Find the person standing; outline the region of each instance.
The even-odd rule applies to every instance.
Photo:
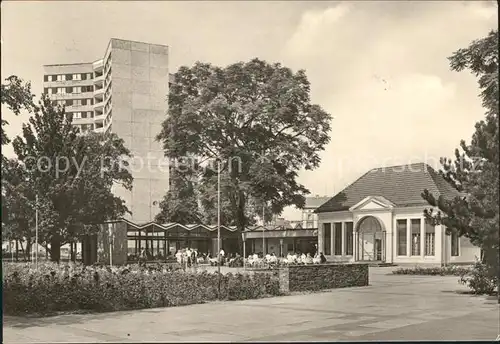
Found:
[[[223,249],[221,247],[219,262],[219,263],[222,267],[224,264],[224,257],[225,253]]]
[[[188,247],[186,251],[186,257],[187,267],[190,267],[192,262],[191,259],[191,254],[192,252],[191,248]]]
[[[144,265],[147,259],[146,254],[146,252],[144,248],[142,248],[142,249],[139,256],[139,263],[140,265]]]
[[[192,266],[196,265],[197,261],[196,249],[193,249],[191,252],[191,264]]]

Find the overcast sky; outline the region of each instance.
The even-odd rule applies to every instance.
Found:
[[[451,156],[461,139],[470,139],[475,124],[483,116],[476,79],[466,72],[450,72],[447,59],[456,49],[467,47],[472,40],[483,37],[498,26],[496,2],[411,1],[305,2],[236,2],[129,2],[124,1],[94,2],[77,1],[37,2],[8,1],[1,4],[1,28],[2,40],[1,73],[4,78],[12,74],[31,81],[35,93],[39,95],[42,89],[43,64],[89,62],[102,57],[110,38],[120,38],[170,45],[171,71],[199,60],[221,66],[258,57],[273,62],[280,62],[294,69],[305,69],[312,85],[312,99],[335,117],[332,124],[331,141],[324,153],[320,169],[300,174],[300,180],[315,194],[332,196],[371,168],[426,161],[435,166],[440,156]],[[11,137],[19,133],[27,115],[14,118],[2,108],[3,115],[11,122],[7,132]]]

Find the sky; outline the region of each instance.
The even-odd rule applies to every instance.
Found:
[[[322,154],[322,162],[317,170],[300,172],[299,179],[314,195],[332,196],[372,168],[422,162],[439,168],[439,157],[451,157],[461,139],[470,140],[476,122],[483,117],[477,81],[469,72],[451,72],[447,58],[458,49],[467,47],[472,40],[482,38],[498,26],[496,2],[488,1],[351,1],[347,2],[283,1],[226,2],[120,1],[3,1],[1,5],[1,33],[2,39],[1,74],[3,79],[13,74],[31,82],[34,93],[38,95],[42,92],[43,64],[89,62],[102,57],[111,37],[168,45],[170,49],[170,67],[172,73],[181,66],[201,61],[223,66],[257,57],[272,62],[279,62],[295,70],[304,69],[311,83],[311,100],[333,115],[331,141]],[[20,134],[22,123],[27,121],[27,113],[16,118],[2,107],[2,116],[9,121],[8,136]],[[301,217],[296,210],[288,209],[282,215],[292,220]],[[11,146],[4,151],[12,155]]]

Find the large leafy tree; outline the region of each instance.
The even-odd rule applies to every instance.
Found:
[[[426,211],[426,216],[431,220],[444,225],[451,230],[457,231],[459,235],[469,238],[473,244],[482,248],[483,254],[483,261],[491,268],[490,273],[496,277],[500,271],[499,266],[499,138],[499,125],[498,42],[498,31],[491,31],[487,37],[472,42],[469,47],[457,51],[449,58],[452,71],[470,70],[477,78],[481,92],[480,96],[484,107],[486,111],[484,119],[476,123],[475,131],[469,144],[462,140],[460,144],[460,149],[456,149],[454,161],[445,158],[441,159],[443,169],[442,174],[455,188],[466,195],[450,201],[442,198],[437,199],[426,190],[422,196],[433,206],[438,207],[438,213]]]
[[[128,211],[123,200],[113,195],[110,188],[117,182],[130,190],[132,186],[132,177],[125,167],[123,157],[129,156],[129,151],[123,146],[123,141],[114,134],[101,134],[79,135],[78,129],[71,124],[72,118],[66,114],[63,108],[56,108],[45,95],[34,114],[24,126],[22,135],[15,138],[13,142],[14,150],[20,163],[27,172],[26,182],[38,197],[38,203],[40,235],[40,242],[45,244],[51,255],[52,261],[60,261],[60,247],[66,243],[71,243],[78,239],[82,234],[96,232],[99,224],[110,219],[118,218]]]
[[[293,72],[280,64],[270,64],[257,58],[246,63],[240,62],[223,68],[204,63],[197,63],[191,67],[181,67],[175,75],[175,81],[170,89],[169,100],[169,113],[157,138],[163,142],[166,155],[173,159],[195,156],[201,161],[211,162],[212,168],[196,168],[198,189],[205,208],[211,204],[213,210],[216,197],[217,170],[213,161],[220,161],[224,183],[221,187],[222,200],[227,207],[232,223],[242,230],[253,221],[254,212],[249,211],[249,203],[266,202],[273,213],[281,213],[284,207],[291,205],[302,207],[305,201],[304,196],[310,192],[296,180],[300,169],[311,170],[319,166],[320,160],[319,153],[329,141],[330,121],[332,117],[320,107],[310,102],[310,85],[304,71]]]
[[[2,175],[2,184],[3,188],[2,201],[2,240],[15,240],[21,243],[21,248],[24,252],[23,243],[26,242],[26,253],[29,255],[34,237],[35,219],[35,195],[34,190],[30,187],[28,174],[24,166],[14,159],[4,160]]]
[[[33,95],[31,92],[31,86],[29,82],[25,82],[17,76],[13,75],[5,79],[5,83],[0,84],[0,101],[2,106],[6,106],[15,116],[19,115],[23,109],[31,113],[35,107],[33,100]],[[13,228],[7,224],[12,224],[12,219],[7,219],[5,215],[8,203],[13,207],[19,203],[13,199],[18,192],[14,190],[22,186],[16,185],[10,185],[9,183],[18,181],[17,177],[21,172],[9,162],[7,158],[2,153],[2,223],[5,224],[2,234],[2,240],[10,240],[14,239],[18,240],[22,240],[22,235],[17,235],[20,233],[12,232]],[[5,131],[5,127],[9,124],[4,112],[1,121],[1,146],[11,143]],[[22,205],[23,210],[19,209],[22,213],[26,211],[26,207]],[[25,230],[27,226],[19,225]]]
[[[35,108],[33,100],[34,96],[31,92],[31,85],[29,82],[25,82],[21,79],[14,75],[13,75],[5,79],[6,83],[1,83],[0,98],[1,104],[4,105],[16,115],[20,115],[22,108],[30,112]],[[10,139],[6,135],[4,128],[9,122],[3,118],[1,120],[1,144],[4,145],[10,143]]]
[[[181,173],[176,172],[175,169],[171,169],[170,178],[170,187],[160,204],[160,213],[155,217],[155,221],[161,223],[168,223],[173,222],[183,224],[190,224],[203,222],[203,218],[198,203],[196,187],[196,181]]]

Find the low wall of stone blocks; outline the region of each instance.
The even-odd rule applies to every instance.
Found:
[[[369,268],[367,264],[322,264],[318,265],[304,265],[290,266],[285,268],[281,268],[276,272],[280,281],[280,288],[282,292],[307,291],[314,291],[338,288],[366,286],[369,284],[369,277],[368,272]]]

